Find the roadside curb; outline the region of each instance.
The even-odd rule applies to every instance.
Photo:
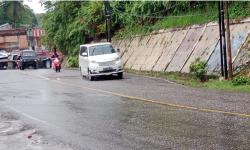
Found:
[[[126,72],[124,73],[128,74],[141,77],[153,79],[162,80],[172,84],[180,85],[185,86],[185,85],[174,82],[166,79],[155,77],[148,76],[144,75],[142,75],[131,73]]]
[[[69,70],[78,70],[80,68],[73,67],[75,68],[68,67],[64,67],[64,69]]]

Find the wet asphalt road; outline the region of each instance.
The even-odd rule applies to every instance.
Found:
[[[23,71],[15,70],[0,71],[0,109],[11,114],[27,125],[35,128],[47,143],[53,142],[56,145],[63,145],[64,149],[89,150],[101,150],[154,149],[226,149],[250,149],[250,94],[219,91],[213,90],[197,89],[175,84],[162,80],[155,79],[126,74],[123,80],[107,78],[102,78],[92,82],[80,78],[78,70],[64,70],[60,73],[56,73],[51,70],[27,70]],[[49,147],[43,149],[57,149]],[[0,138],[1,136],[1,123],[0,125]],[[14,149],[10,147],[7,149]]]

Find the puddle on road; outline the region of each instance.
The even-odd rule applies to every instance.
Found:
[[[15,150],[28,150],[26,149],[35,150],[43,150],[47,149],[60,150],[74,150],[67,146],[63,146],[62,144],[53,143],[53,141],[47,142],[37,131],[37,130],[32,127],[25,124],[15,116],[12,114],[8,112],[1,109],[0,116],[0,149],[3,150],[10,150],[8,149]]]
[[[61,87],[61,85],[48,86],[39,82],[39,85],[46,89],[46,91],[30,90],[33,100],[37,95],[39,103],[34,100],[34,104],[39,104],[39,109],[34,108],[33,112],[41,111],[50,117],[44,117],[51,119],[64,129],[73,130],[78,134],[82,134],[82,137],[90,136],[91,140],[107,149],[105,146],[114,145],[122,149],[214,149],[250,149],[250,119],[214,113],[208,113],[188,110],[148,103],[143,102],[136,100],[124,98],[112,95],[107,95],[96,92],[74,88],[65,86],[61,89],[57,91],[55,87]],[[9,149],[5,147],[13,145],[12,150],[20,150],[20,147],[27,148],[25,144],[29,143],[29,149],[37,147],[47,147],[47,149],[60,150],[67,149],[63,146],[58,146],[52,142],[52,144],[43,144],[44,139],[39,133],[35,132],[32,137],[36,138],[27,139],[27,135],[35,129],[31,127],[28,128],[14,116],[7,114],[2,115],[0,110],[0,132],[3,132],[0,136],[0,149]],[[18,94],[23,100],[28,99],[24,94]],[[78,140],[84,144],[89,145],[83,139]],[[6,97],[11,97],[13,93],[9,94],[7,92]],[[92,145],[94,150],[97,145]],[[27,89],[31,87],[23,87]]]
[[[226,115],[222,114],[210,113],[181,109],[149,103],[146,103],[135,100],[129,100],[125,98],[120,98],[120,100],[111,100],[113,99],[105,100],[96,98],[94,104],[89,101],[91,100],[84,100],[85,105],[80,107],[86,107],[84,115],[89,122],[84,122],[84,128],[81,130],[92,129],[95,137],[96,138],[102,141],[106,141],[112,139],[112,142],[128,148],[127,145],[130,145],[132,149],[164,149],[168,148],[175,149],[250,149],[250,119]]]

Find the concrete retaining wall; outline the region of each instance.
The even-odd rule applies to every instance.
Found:
[[[141,42],[136,49],[139,53],[134,53],[132,57],[136,57],[133,62],[133,66],[132,64],[131,69],[140,70],[141,67],[144,63],[145,58],[148,56],[148,52],[149,54],[152,48],[153,50],[153,45],[155,44],[151,42],[155,42],[155,40],[151,40],[151,36],[146,36],[144,37],[140,37],[142,38]]]
[[[249,57],[250,53],[250,33],[247,38],[239,52],[237,57],[235,59],[233,65],[233,67],[235,71],[236,72],[240,71],[241,68],[246,66],[243,65],[246,65],[248,62],[250,65],[250,55]]]
[[[164,45],[163,52],[159,59],[156,63],[152,70],[155,71],[165,71],[167,66],[168,66],[175,54],[179,46],[182,42],[186,35],[188,30],[187,29],[185,30],[178,30],[173,32],[173,35],[170,39],[169,37],[169,41]]]
[[[189,57],[192,53],[202,34],[203,30],[203,28],[199,27],[197,28],[189,29],[186,35],[176,52],[174,56],[166,70],[168,72],[182,71],[181,70],[182,68],[185,64]]]
[[[182,29],[168,30],[163,30],[153,34],[149,35],[142,36],[138,36],[128,39],[113,39],[113,43],[114,47],[119,48],[121,52],[120,53],[121,58],[126,68],[138,70],[155,71],[179,72],[184,72],[188,73],[190,64],[198,58],[199,58],[203,61],[207,62],[208,66],[209,73],[214,74],[214,73],[218,74],[220,71],[220,56],[219,31],[217,23],[210,23],[205,25],[199,26],[193,26]],[[237,24],[231,25],[231,34],[232,54],[234,65],[234,67],[238,67],[242,63],[247,59],[248,61],[245,50],[240,50],[247,47],[245,41],[250,41],[249,37],[250,29],[250,20]],[[244,61],[241,61],[243,56],[244,57]]]
[[[155,66],[155,65],[161,57],[164,51],[164,48],[169,44],[172,37],[174,33],[172,32],[166,32],[162,34],[158,34],[158,36],[156,36],[158,40],[157,41],[157,42],[152,50],[151,55],[149,55],[149,56],[145,61],[141,69],[142,70],[151,71]]]
[[[186,73],[189,72],[189,67],[193,61],[194,62],[197,58],[200,58],[200,60],[207,62],[207,61],[213,52],[214,49],[217,44],[218,40],[219,40],[218,27],[214,25],[213,25],[206,27],[206,28],[199,41],[194,50],[192,54],[189,58],[184,66],[181,71]]]

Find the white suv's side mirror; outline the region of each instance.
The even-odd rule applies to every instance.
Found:
[[[86,52],[84,52],[83,51],[82,56],[87,57],[88,56]]]

